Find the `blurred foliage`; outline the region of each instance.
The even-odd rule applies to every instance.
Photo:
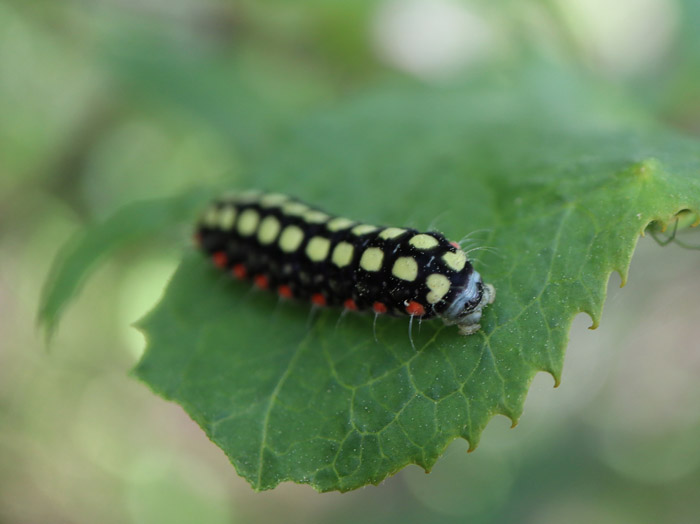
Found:
[[[41,299],[38,321],[46,331],[49,340],[65,305],[73,299],[79,290],[82,283],[99,261],[120,247],[129,246],[139,241],[154,242],[160,236],[168,236],[168,232],[184,222],[188,226],[206,201],[208,194],[203,191],[189,191],[181,196],[143,201],[124,206],[102,223],[86,232],[82,231],[66,244],[54,263],[53,269],[44,288],[44,295]]]
[[[498,418],[490,424],[478,452],[467,457],[456,443],[428,477],[412,467],[377,487],[341,496],[317,495],[305,487],[287,486],[253,497],[247,484],[234,476],[227,460],[176,407],[162,402],[124,374],[140,357],[144,342],[129,326],[155,303],[186,242],[188,230],[174,228],[170,242],[144,243],[122,250],[97,273],[66,318],[47,356],[33,327],[41,283],[56,252],[85,222],[103,218],[133,200],[174,196],[190,187],[238,177],[241,165],[260,156],[230,124],[238,114],[258,137],[378,82],[444,83],[446,77],[475,77],[483,68],[496,72],[534,57],[580,69],[605,91],[636,102],[659,119],[694,133],[700,129],[698,11],[695,0],[629,0],[603,6],[593,1],[453,2],[478,12],[492,29],[491,47],[478,66],[462,62],[443,76],[411,79],[377,48],[377,4],[357,1],[337,11],[320,2],[170,2],[7,0],[0,4],[0,236],[0,324],[4,336],[0,351],[0,521],[153,522],[160,515],[186,521],[192,510],[209,522],[340,521],[462,522],[533,521],[687,522],[695,520],[700,474],[697,371],[697,261],[694,253],[642,243],[624,292],[607,301],[606,321],[595,334],[584,330],[588,323],[575,321],[562,388],[552,394],[550,380],[536,376],[520,426],[512,433]],[[673,22],[669,41],[633,73],[601,67],[591,49],[599,23],[615,6],[627,17],[611,32],[635,48],[634,26],[654,33],[650,6],[667,11]],[[205,107],[211,92],[232,92],[226,107]],[[588,8],[589,18],[569,15],[572,4]],[[164,63],[174,76],[148,79]],[[256,103],[234,103],[241,92],[258,97]],[[246,115],[265,113],[268,123],[249,122]],[[482,490],[492,497],[466,498]]]

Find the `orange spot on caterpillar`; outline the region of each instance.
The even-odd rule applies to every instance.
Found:
[[[425,310],[423,306],[419,303],[415,301],[410,301],[406,306],[405,310],[409,315],[416,316],[422,316],[425,314]]]
[[[326,298],[320,293],[316,293],[311,296],[311,299],[312,303],[318,306],[325,306],[326,304]]]
[[[387,312],[387,308],[386,305],[380,302],[375,302],[373,305],[373,309],[375,313],[379,314],[383,314]]]
[[[457,249],[461,249],[461,247],[457,242],[453,241],[451,241],[450,244]]]
[[[247,271],[244,265],[239,263],[239,264],[234,265],[232,269],[232,272],[235,277],[239,279],[243,279],[247,276]]]
[[[268,289],[269,283],[268,277],[264,275],[260,274],[261,275],[256,275],[254,278],[254,282],[257,287],[261,289]]]
[[[220,251],[213,253],[212,258],[213,263],[218,267],[222,269],[226,267],[228,260],[226,255],[224,251]]]
[[[346,309],[355,311],[358,309],[357,306],[356,302],[351,298],[345,300],[343,304]]]
[[[278,288],[278,294],[282,297],[290,299],[293,298],[293,293],[290,286],[286,285],[280,285]]]

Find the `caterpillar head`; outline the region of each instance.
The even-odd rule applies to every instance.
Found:
[[[468,283],[460,293],[456,295],[452,303],[441,315],[443,322],[447,325],[455,325],[458,327],[460,334],[465,335],[473,334],[480,329],[480,322],[483,308],[492,303],[495,299],[495,288],[490,284],[483,283],[481,276],[478,272],[474,271],[471,276]]]

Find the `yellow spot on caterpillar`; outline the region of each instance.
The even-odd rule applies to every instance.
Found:
[[[292,216],[297,216],[302,215],[310,209],[307,205],[300,202],[293,202],[295,201],[284,204],[282,207],[282,211],[286,214]]]
[[[279,193],[270,193],[263,196],[260,200],[261,206],[266,207],[276,207],[289,200],[289,196]]]
[[[241,213],[238,223],[237,228],[239,233],[243,236],[247,236],[252,235],[255,231],[258,225],[260,218],[258,212],[253,209],[247,209]]]
[[[355,222],[346,218],[341,217],[337,217],[328,222],[326,226],[327,229],[332,232],[336,232],[348,228],[354,224]]]
[[[459,249],[456,253],[449,252],[445,253],[442,257],[447,267],[455,271],[460,271],[466,266],[467,258],[464,252]]]
[[[352,233],[359,236],[370,233],[379,229],[375,226],[367,224],[362,224],[357,226],[356,226],[352,229]]]
[[[219,214],[218,219],[219,225],[222,230],[227,231],[233,227],[237,213],[236,209],[231,206],[226,206]]]
[[[413,281],[416,279],[418,272],[418,265],[416,261],[413,257],[400,257],[395,262],[392,269],[392,274],[397,278],[408,281]]]
[[[426,234],[418,234],[409,239],[409,244],[417,248],[417,249],[426,250],[431,249],[439,245],[438,240],[434,237],[430,235]]]
[[[209,227],[213,227],[217,225],[218,221],[218,208],[215,206],[211,206],[206,212],[203,219],[204,224]]]
[[[303,218],[306,222],[311,223],[322,223],[327,221],[330,217],[325,213],[321,211],[310,209],[303,214]]]
[[[428,303],[433,304],[438,302],[448,293],[451,286],[450,280],[445,276],[441,274],[432,274],[427,277],[426,282],[429,291],[426,296]]]
[[[281,227],[279,220],[271,215],[265,218],[261,223],[258,233],[258,238],[261,244],[270,244],[276,239]]]
[[[279,245],[281,250],[288,253],[294,252],[300,245],[304,238],[304,234],[301,228],[294,225],[290,225],[285,228],[282,233],[279,240]]]
[[[382,239],[387,240],[395,238],[405,233],[406,231],[405,229],[393,227],[389,227],[380,232],[378,236]]]
[[[319,236],[314,236],[309,242],[306,248],[306,253],[309,259],[314,262],[319,262],[323,261],[327,258],[330,247],[330,241],[326,238]]]
[[[332,256],[332,261],[336,266],[340,267],[344,267],[350,264],[352,260],[353,256],[354,249],[352,245],[346,242],[341,242],[334,248]]]
[[[379,248],[375,247],[370,247],[364,251],[360,260],[360,267],[367,271],[375,272],[380,270],[382,266],[384,255],[383,251]]]

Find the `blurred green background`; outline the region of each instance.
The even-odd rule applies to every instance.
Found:
[[[700,350],[698,253],[642,239],[624,291],[614,275],[601,328],[588,332],[589,318],[582,315],[574,322],[562,386],[554,391],[549,375],[537,375],[518,428],[502,417],[492,420],[476,452],[466,455],[466,441],[455,442],[429,475],[413,465],[380,485],[345,494],[317,494],[307,486],[283,485],[272,492],[256,494],[178,406],[164,402],[126,374],[143,352],[144,340],[130,325],[154,305],[190,234],[177,228],[159,242],[133,246],[104,264],[67,315],[48,352],[34,325],[41,286],[56,251],[81,227],[136,199],[170,195],[209,181],[234,180],[244,158],[273,128],[382,82],[444,83],[535,59],[578,69],[637,102],[659,120],[693,135],[700,130],[700,4],[694,0],[539,0],[523,1],[395,0],[372,2],[173,0],[6,0],[0,2],[0,441],[0,522],[137,522],[404,522],[695,522],[700,508]]]

